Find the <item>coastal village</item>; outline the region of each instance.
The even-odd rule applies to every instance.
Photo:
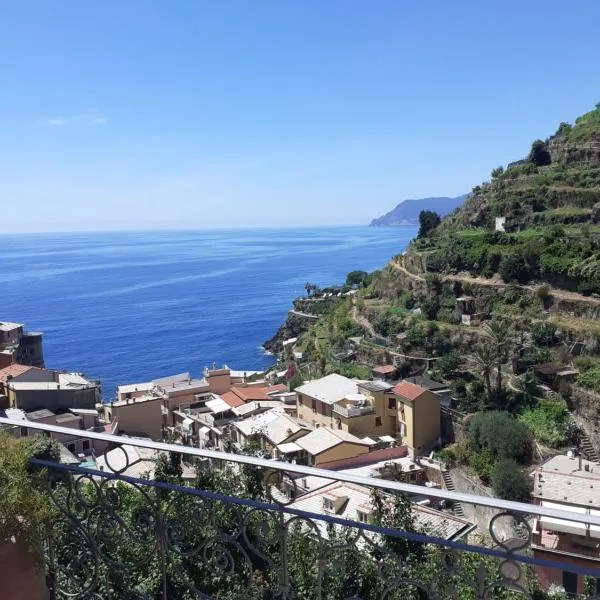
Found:
[[[245,371],[214,365],[205,368],[199,378],[186,373],[119,385],[114,397],[102,401],[101,384],[82,375],[45,368],[40,333],[28,334],[22,324],[1,322],[0,416],[23,423],[11,429],[16,437],[29,435],[27,423],[41,423],[68,428],[72,433],[50,433],[61,446],[61,462],[132,477],[153,477],[159,452],[126,444],[129,438],[160,441],[231,453],[245,453],[331,471],[331,479],[309,476],[282,483],[275,491],[290,508],[369,524],[373,511],[371,492],[367,487],[335,480],[339,474],[358,475],[422,485],[422,493],[411,498],[416,523],[439,538],[449,540],[485,539],[490,515],[466,504],[441,501],[427,495],[432,488],[471,491],[476,485],[463,470],[455,470],[440,451],[455,439],[451,429],[465,416],[452,409],[453,395],[448,385],[425,374],[401,377],[397,364],[373,365],[369,378],[359,379],[334,373],[306,381],[292,389],[290,382],[303,360],[296,338],[282,340],[278,366],[292,357],[287,370]],[[600,504],[600,464],[575,448],[538,464],[531,472],[531,502],[578,513]],[[567,552],[580,565],[594,565],[598,558],[598,535],[593,528],[581,529],[569,522],[538,518],[534,523],[533,555],[543,558]],[[201,470],[219,468],[219,461],[185,462],[181,463],[183,481],[193,481]],[[554,569],[536,567],[537,580],[547,589],[564,581],[564,574]],[[121,436],[123,445],[112,450],[105,441],[78,437],[77,431],[91,431]],[[570,579],[580,590],[583,578]]]
[[[190,365],[190,373],[156,373],[155,380],[121,381],[114,393],[82,374],[45,367],[41,333],[27,332],[23,323],[0,322],[0,414],[15,437],[23,438],[40,426],[60,445],[60,463],[97,475],[206,486],[225,473],[227,461],[239,466],[233,477],[244,482],[252,460],[280,474],[275,484],[264,471],[244,489],[246,503],[266,498],[253,493],[260,487],[268,488],[269,506],[316,518],[311,530],[293,530],[316,551],[329,536],[341,540],[337,526],[350,523],[362,532],[361,544],[373,540],[362,531],[382,524],[408,536],[426,532],[439,548],[478,547],[474,552],[500,558],[492,585],[522,592],[534,588],[538,598],[597,597],[600,587],[600,331],[600,104],[573,124],[562,123],[550,139],[534,141],[528,157],[492,171],[491,180],[474,188],[461,207],[443,219],[430,210],[421,211],[418,237],[378,272],[351,271],[343,285],[323,288],[308,282],[279,330],[263,347],[274,355],[274,366],[261,372],[220,365]],[[419,551],[394,540],[394,556],[415,560],[419,578]],[[353,571],[346,588],[330,597],[367,597],[355,592],[362,579]],[[155,442],[168,442],[183,451],[170,453],[169,466],[176,476],[165,476],[165,451]],[[378,569],[383,558],[375,551],[360,568]],[[282,537],[293,535],[289,513],[278,525]],[[308,554],[312,563],[297,571],[298,578],[325,559]],[[469,584],[485,579],[486,567],[481,561]],[[209,493],[229,491],[234,483],[218,482]],[[410,498],[389,492],[409,483]],[[324,581],[321,569],[304,599]],[[478,588],[477,593],[453,597],[495,598]],[[530,560],[532,579],[516,562]],[[386,490],[377,495],[365,482]],[[260,518],[261,535],[270,528]],[[221,525],[230,529],[233,515]],[[385,586],[377,597],[388,597]]]

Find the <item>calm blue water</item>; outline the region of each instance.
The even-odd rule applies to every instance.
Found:
[[[313,229],[55,234],[0,236],[0,320],[25,322],[29,330],[43,330],[46,366],[82,372],[102,380],[104,397],[111,396],[117,384],[140,381],[185,371],[197,375],[212,362],[229,364],[233,369],[258,369],[270,365],[274,359],[261,353],[260,344],[273,335],[284,319],[294,297],[302,293],[306,280],[322,285],[343,282],[347,272],[354,269],[371,270],[382,267],[391,256],[398,254],[415,234],[415,228],[354,228]]]

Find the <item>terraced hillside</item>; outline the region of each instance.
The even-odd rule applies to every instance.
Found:
[[[562,122],[555,134],[544,141],[536,140],[527,159],[513,163],[506,168],[498,167],[492,171],[491,180],[475,187],[464,204],[425,237],[414,241],[402,262],[408,269],[445,275],[462,273],[490,278],[497,274],[505,281],[526,284],[533,282],[546,283],[557,288],[588,294],[600,294],[600,103],[595,110],[579,118],[573,126]]]

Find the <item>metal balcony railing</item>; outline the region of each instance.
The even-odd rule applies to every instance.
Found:
[[[333,412],[343,416],[347,418],[361,416],[374,413],[376,408],[372,405],[358,406],[348,406],[348,407],[337,404],[333,404]]]
[[[379,600],[561,598],[538,594],[537,588],[549,586],[548,576],[557,577],[563,572],[588,591],[600,576],[600,560],[576,560],[570,555],[550,552],[540,556],[535,552],[541,541],[534,527],[540,518],[568,521],[575,527],[599,530],[600,515],[579,513],[381,479],[275,461],[264,458],[90,432],[36,423],[24,424],[35,433],[73,435],[107,443],[102,470],[61,464],[38,459],[31,461],[47,470],[48,493],[56,511],[55,522],[48,528],[46,545],[47,577],[51,599],[240,600]],[[140,455],[153,465],[154,474],[135,470]],[[179,459],[196,472],[184,482]],[[454,503],[466,511],[462,518],[442,506]],[[0,425],[23,427],[24,423],[0,417]]]

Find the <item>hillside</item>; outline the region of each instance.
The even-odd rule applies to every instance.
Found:
[[[564,448],[586,432],[596,447],[600,447],[600,106],[570,125],[563,123],[549,139],[535,141],[527,158],[493,170],[491,180],[475,187],[462,206],[443,219],[439,226],[418,238],[381,270],[364,277],[351,297],[312,297],[303,310],[319,317],[300,337],[296,347],[302,355],[297,378],[335,372],[366,378],[373,365],[394,363],[397,377],[424,373],[449,385],[453,408],[466,413],[481,410],[502,410],[529,421],[538,442]],[[542,379],[536,371],[575,373],[575,380],[563,381]],[[280,355],[279,371],[288,367],[289,356]],[[561,432],[558,437],[549,435],[549,430]],[[325,301],[330,305],[316,310]]]
[[[433,197],[418,199],[408,199],[401,202],[393,209],[381,217],[374,219],[369,226],[389,226],[418,225],[419,219],[419,213],[423,210],[431,210],[437,212],[440,216],[444,216],[450,213],[462,204],[467,197],[467,194],[456,197]]]
[[[412,242],[405,263],[420,263],[423,271],[441,274],[468,273],[473,276],[491,277],[497,273],[507,282],[525,283],[542,283],[586,294],[600,293],[600,107],[576,120],[573,126],[562,122],[557,132],[546,140],[534,142],[528,159],[492,170],[491,180],[475,187],[461,208],[443,220],[441,225],[426,238]]]

